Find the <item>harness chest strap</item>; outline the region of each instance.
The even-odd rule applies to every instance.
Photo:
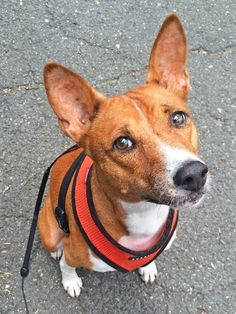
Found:
[[[152,261],[164,250],[171,238],[176,228],[178,217],[178,210],[170,208],[168,217],[166,223],[163,228],[162,233],[156,244],[147,250],[143,251],[134,251],[122,246],[110,236],[104,228],[97,215],[93,202],[90,183],[91,175],[92,160],[82,152],[80,156],[76,159],[67,173],[63,181],[59,195],[58,202],[58,206],[56,210],[56,217],[62,230],[68,233],[69,230],[65,213],[65,201],[67,189],[70,181],[75,171],[72,193],[72,202],[74,217],[79,228],[88,245],[95,254],[110,266],[120,271],[131,271],[148,264]],[[58,211],[60,214],[58,217]]]

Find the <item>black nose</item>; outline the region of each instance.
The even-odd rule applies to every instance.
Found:
[[[204,164],[199,161],[192,161],[186,164],[178,170],[174,177],[174,181],[175,185],[189,191],[199,191],[201,187],[203,187],[206,181],[207,174],[208,170],[208,167]]]

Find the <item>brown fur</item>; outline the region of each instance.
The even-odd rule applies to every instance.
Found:
[[[44,207],[39,218],[39,230],[41,239],[44,246],[50,252],[56,251],[62,240],[66,262],[71,266],[92,268],[88,257],[88,247],[80,233],[74,219],[71,207],[71,186],[70,186],[66,203],[66,212],[69,222],[70,234],[66,235],[60,230],[54,216],[60,185],[67,170],[75,158],[83,148],[94,161],[92,176],[92,193],[97,213],[103,225],[111,236],[118,241],[127,231],[124,222],[124,212],[117,202],[117,198],[134,202],[139,201],[142,196],[147,196],[157,199],[162,203],[169,202],[169,195],[159,195],[158,191],[154,189],[154,175],[159,178],[160,184],[163,180],[162,176],[165,166],[156,141],[156,137],[169,145],[179,147],[195,153],[197,149],[197,132],[187,106],[187,95],[189,88],[189,80],[186,67],[187,59],[187,44],[182,25],[176,15],[172,14],[165,21],[152,49],[146,83],[123,94],[112,98],[106,98],[89,85],[83,78],[74,72],[56,63],[49,63],[45,68],[45,85],[49,101],[58,118],[62,131],[80,145],[81,148],[65,155],[58,160],[52,170],[50,190],[46,199]],[[126,135],[136,140],[136,149],[124,154],[113,148],[113,143],[116,138]],[[173,127],[168,118],[171,112],[181,110],[189,113],[190,117],[186,126],[179,129]]]

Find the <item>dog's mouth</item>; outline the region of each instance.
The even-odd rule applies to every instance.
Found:
[[[203,200],[205,196],[208,191],[208,187],[204,187],[204,188],[196,192],[186,191],[176,189],[170,192],[169,196],[163,197],[162,195],[161,199],[157,198],[149,197],[143,198],[148,202],[159,204],[168,205],[172,207],[186,207],[191,208],[199,206]]]
[[[203,200],[205,195],[206,195],[207,191],[203,189],[202,191],[185,193],[185,195],[178,195],[178,194],[173,197],[172,197],[171,201],[170,206],[177,207],[196,207],[200,205]]]

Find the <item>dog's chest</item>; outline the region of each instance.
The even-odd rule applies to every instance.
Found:
[[[128,203],[121,200],[121,203],[126,215],[125,223],[130,235],[142,237],[143,236],[151,236],[155,234],[159,230],[161,230],[163,225],[166,221],[169,211],[169,206],[156,204],[143,201],[136,203]]]
[[[133,250],[145,250],[152,246],[156,242],[156,238],[159,237],[167,218],[169,211],[169,207],[165,205],[161,205],[150,203],[143,201],[136,203],[128,203],[121,201],[122,206],[126,214],[126,218],[125,223],[127,228],[129,232],[129,236],[123,236],[119,241],[120,244]]]

